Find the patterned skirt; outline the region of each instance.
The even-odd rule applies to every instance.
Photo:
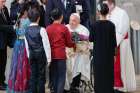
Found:
[[[24,40],[17,40],[14,47],[12,56],[12,60],[10,61],[12,61],[10,71],[11,71],[9,77],[8,83],[8,87],[7,92],[10,93],[27,93],[28,89],[29,91],[29,87],[30,71],[30,66],[28,62],[27,53],[26,54],[25,44]]]

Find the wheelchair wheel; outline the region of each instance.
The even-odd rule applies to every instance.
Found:
[[[90,67],[91,65],[90,70],[90,78],[91,88],[94,89],[94,76],[93,63],[93,56],[91,56],[91,63]]]

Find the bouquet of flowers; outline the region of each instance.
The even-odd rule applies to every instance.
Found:
[[[72,40],[76,43],[78,43],[78,41],[88,41],[88,36],[82,35],[83,34],[79,34],[76,32],[72,32]]]
[[[72,34],[72,39],[76,44],[79,40],[80,42],[80,38],[78,33],[76,32],[75,32],[70,33]]]
[[[88,36],[82,35],[83,34],[79,34],[76,32],[72,32],[72,39],[76,44],[76,52],[84,52],[88,51],[89,47]]]

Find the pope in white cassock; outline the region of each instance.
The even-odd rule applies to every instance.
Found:
[[[135,91],[136,89],[136,81],[135,77],[134,64],[132,54],[130,43],[129,33],[130,29],[130,24],[128,15],[125,10],[124,10],[120,8],[115,5],[115,0],[105,0],[104,3],[107,3],[109,7],[110,11],[110,14],[108,15],[108,19],[114,23],[116,27],[116,32],[117,46],[118,48],[117,53],[118,51],[116,58],[115,57],[114,73],[115,77],[114,80],[115,82],[114,87],[115,89],[120,91],[127,92]]]
[[[89,43],[89,30],[87,28],[80,24],[80,17],[77,13],[73,13],[70,17],[70,21],[68,25],[67,26],[70,32],[73,33],[71,32],[75,32],[80,36],[76,36],[81,40],[78,40],[76,43],[76,50],[74,51],[73,49],[67,48],[66,53],[67,51],[67,72],[66,85],[65,89],[69,90],[70,86],[71,82],[72,84],[72,79],[79,75],[80,75],[80,79],[81,79],[85,81],[90,81],[90,60]],[[74,81],[73,83],[77,82],[78,81]]]

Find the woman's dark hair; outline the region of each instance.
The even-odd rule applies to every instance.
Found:
[[[40,16],[40,12],[39,8],[34,8],[36,7],[29,9],[28,14],[29,20],[32,22],[36,22]]]
[[[24,14],[24,12],[29,10],[30,6],[28,4],[24,3],[21,8],[19,12],[20,15],[19,16],[20,19]]]
[[[104,16],[108,14],[109,13],[109,9],[108,5],[104,3],[100,3],[97,7],[97,10],[102,14],[100,15],[104,15]]]
[[[28,2],[24,3],[21,7],[19,18],[21,18],[21,17],[24,13],[24,12],[29,10],[31,8],[38,8],[39,10],[39,3],[37,2],[33,2],[31,3]]]
[[[37,1],[35,2],[30,1],[32,2],[28,2],[31,8],[39,8],[40,6],[38,2]]]
[[[19,13],[19,15],[18,15],[16,23],[19,28],[20,23],[20,19],[24,14],[26,10],[28,13],[29,7],[29,5],[27,4],[23,4],[23,5],[20,10]]]
[[[50,14],[52,20],[54,21],[55,20],[59,20],[61,17],[63,15],[61,10],[57,8],[53,10],[52,10]]]

